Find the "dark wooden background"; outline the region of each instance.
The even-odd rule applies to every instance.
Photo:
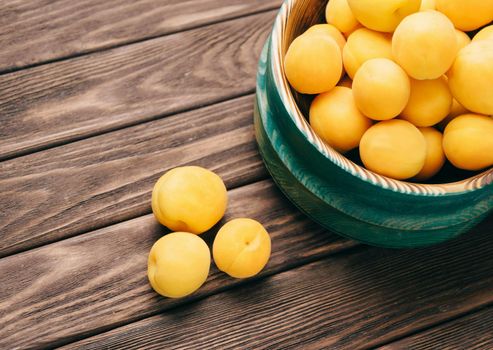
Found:
[[[366,247],[321,229],[290,205],[268,177],[257,151],[252,124],[253,98],[257,60],[281,1],[277,0],[164,0],[84,0],[4,0],[0,7],[0,349],[57,347],[98,349],[105,348],[256,348],[350,349],[382,347],[386,349],[492,349],[493,341],[493,216],[462,238],[437,247],[402,251]],[[248,216],[261,221],[272,235],[273,255],[265,270],[253,280],[233,280],[213,267],[206,285],[189,298],[176,300],[161,298],[150,289],[146,276],[146,256],[152,244],[167,231],[156,223],[150,211],[150,192],[155,181],[169,168],[187,164],[201,165],[218,173],[226,182],[231,200],[225,220]],[[213,230],[203,236],[210,244]]]

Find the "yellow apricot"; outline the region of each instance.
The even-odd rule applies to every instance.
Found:
[[[447,116],[451,110],[453,97],[451,93],[445,75],[439,78],[432,80],[419,80],[411,79],[411,87],[409,101],[401,114],[401,118],[410,122],[416,126],[423,127],[431,126],[437,124]]]
[[[205,281],[208,275],[211,261],[209,248],[205,242],[198,236],[194,234],[185,232],[176,232],[166,235],[155,242],[150,251],[148,259],[148,278],[151,285],[154,290],[161,295],[172,298],[178,298],[186,296],[197,290]]]
[[[233,219],[227,223],[218,231],[213,244],[213,255],[216,266],[222,271],[235,278],[245,278],[254,276],[262,270],[267,263],[269,259],[271,251],[271,241],[268,233],[260,223],[254,220],[245,218]]]
[[[453,23],[455,27],[463,31],[469,31],[477,29],[493,20],[493,0],[436,0],[436,9],[446,15]]]
[[[284,64],[286,77],[293,88],[300,93],[311,94],[316,94],[331,90],[337,83],[341,77],[342,73],[342,60],[341,51],[335,40],[330,37],[319,35],[305,34],[296,38],[290,45],[286,54]]]
[[[336,42],[340,49],[341,55],[343,49],[346,44],[346,39],[342,33],[334,26],[330,24],[317,24],[310,27],[309,29],[305,31],[304,35],[307,34],[311,35],[316,34],[328,37],[332,39]],[[341,77],[346,73],[343,68],[341,72]]]
[[[466,33],[457,29],[455,30],[456,34],[457,42],[458,46],[458,50],[459,50],[471,43],[471,39]],[[448,70],[446,74],[447,76],[448,74]]]
[[[466,114],[457,117],[450,122],[445,129],[443,139],[443,149],[448,160],[455,166],[462,169],[471,170],[479,170],[493,165],[493,118],[487,116],[475,114]]]
[[[438,125],[438,127],[442,130],[444,130],[448,123],[459,115],[471,113],[467,109],[462,106],[454,97],[452,100],[452,106],[450,111],[446,118],[443,119]]]
[[[493,40],[493,25],[490,25],[483,28],[474,36],[472,40],[473,42],[481,40]]]
[[[458,47],[458,51],[459,50],[471,43],[471,38],[464,32],[457,29],[455,30]]]
[[[407,121],[396,119],[379,122],[369,128],[363,136],[360,143],[360,156],[366,168],[376,173],[396,179],[405,179],[410,178],[418,174],[424,165],[426,157],[426,142],[424,137],[420,131],[413,125]]]
[[[448,72],[449,84],[452,93],[459,103],[467,109],[476,113],[488,115],[493,115],[493,40],[478,40],[470,44],[459,51],[452,67]]]
[[[366,27],[373,30],[384,32],[393,32],[399,23],[407,16],[420,10],[421,0],[348,0],[348,3],[354,15],[358,21]]]
[[[199,234],[205,232],[217,223],[221,219],[225,212],[227,204],[227,192],[224,184],[220,177],[211,171],[197,166],[186,166],[175,168],[167,172],[156,182],[152,194],[152,208],[154,215],[159,222],[174,231],[184,231]]]
[[[366,28],[360,28],[353,32],[349,37],[343,51],[343,61],[344,67],[348,75],[353,78],[359,68],[363,63],[372,58],[387,58],[392,59],[392,39],[389,34],[377,32]]]
[[[337,86],[345,87],[350,88],[352,88],[352,79],[346,75],[340,80]]]
[[[393,36],[392,43],[392,50],[395,61],[413,78],[419,80],[428,79],[435,79],[446,73],[451,66],[455,58],[457,51],[457,37],[452,22],[444,15],[436,11],[427,11],[415,13],[407,17],[398,25]]]
[[[433,10],[437,9],[436,8],[435,0],[422,0],[421,3],[420,7],[420,11]]]
[[[465,108],[454,98],[453,97],[452,107],[450,112],[449,115],[452,119],[460,115],[465,114],[467,114],[471,111],[469,111]]]
[[[357,26],[351,31],[343,33],[346,39],[346,41],[353,32],[361,28],[366,28],[360,24],[357,25],[359,26]]]
[[[377,120],[385,120],[393,118],[400,114],[408,102],[410,94],[410,81],[404,70],[391,60],[384,58],[377,58],[366,61],[359,69],[354,78],[352,88],[355,101],[358,108],[363,114],[372,119]]]
[[[354,31],[360,24],[359,23],[354,16],[348,4],[347,0],[331,0],[327,3],[325,14],[327,23],[332,24],[342,32],[345,33]]]
[[[351,88],[335,86],[331,91],[318,95],[312,102],[309,113],[309,120],[312,127],[317,134],[328,144],[337,150],[343,153],[357,147],[361,138],[364,133],[372,124],[371,120],[364,116],[358,109],[355,104],[353,94]]]
[[[421,181],[427,180],[436,174],[443,166],[445,162],[445,157],[442,146],[442,134],[437,130],[431,127],[427,127],[423,128],[418,128],[425,138],[426,144],[426,155],[425,162],[423,167],[420,171],[414,178],[414,180]]]
[[[340,47],[341,53],[346,43],[346,40],[342,33],[334,26],[330,24],[317,24],[312,26],[307,30],[306,30],[304,34],[317,34],[326,35],[330,37],[335,40],[339,47]]]

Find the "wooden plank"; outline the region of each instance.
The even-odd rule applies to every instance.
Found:
[[[273,22],[275,11],[268,12],[151,40],[65,61],[45,65],[0,76],[0,113],[2,125],[0,132],[0,159],[6,158],[131,125],[253,92],[258,56]]]
[[[150,214],[94,232],[1,259],[0,268],[0,349],[42,347],[65,342],[129,322],[190,301],[190,299],[170,299],[159,297],[148,285],[146,274],[147,255],[151,246],[165,231]],[[348,241],[326,232],[288,204],[269,179],[230,191],[228,211],[223,222],[236,217],[252,217],[264,223],[272,238],[272,257],[261,275],[265,276],[355,245],[353,241]],[[207,282],[191,299],[200,298],[244,282],[230,278],[213,267]],[[203,235],[210,245],[213,236],[211,232]]]
[[[460,350],[465,349],[470,350],[493,349],[493,306],[466,316],[438,326],[379,348],[381,350],[413,349],[414,350],[455,349]]]
[[[267,176],[257,150],[253,128],[253,96],[249,95],[220,104],[125,129],[0,163],[0,229],[2,233],[0,243],[0,257],[9,254],[141,215],[150,213],[150,196],[153,185],[164,172],[174,167],[187,164],[196,164],[209,168],[222,176],[229,188],[243,185]]]
[[[206,24],[276,8],[281,4],[281,0],[203,0],[199,1],[191,0],[186,1],[174,0],[161,1],[153,0],[136,1],[132,0],[87,0],[82,2],[67,0],[52,1],[48,0],[3,0],[0,5],[0,12],[2,16],[2,31],[0,35],[1,50],[0,55],[0,71],[9,70],[110,47],[120,45],[191,28]]]
[[[471,309],[493,303],[493,242],[491,238],[492,216],[488,222],[460,240],[433,248],[401,251],[370,248],[347,254],[341,254],[232,290],[211,297],[199,303],[193,303],[70,345],[66,348],[100,349],[104,348],[187,349],[234,349],[246,347],[257,349],[283,349],[292,348],[315,349],[352,349],[369,348],[464,313]]]

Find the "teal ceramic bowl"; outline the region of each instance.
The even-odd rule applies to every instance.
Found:
[[[287,0],[282,6],[261,55],[257,76],[257,91],[255,107],[255,130],[260,152],[269,171],[275,181],[288,198],[301,210],[321,225],[341,235],[372,245],[399,248],[426,246],[446,241],[468,230],[487,216],[493,210],[493,168],[478,174],[455,173],[451,168],[443,171],[439,178],[442,183],[420,184],[395,180],[374,173],[357,164],[358,160],[345,157],[324,143],[312,130],[304,117],[311,97],[299,95],[291,90],[285,78],[283,67],[284,55],[291,41],[311,25],[322,21],[326,0]]]

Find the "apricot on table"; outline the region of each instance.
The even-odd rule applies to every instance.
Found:
[[[254,276],[262,270],[267,263],[269,259],[271,251],[271,242],[270,237],[266,230],[259,222],[252,219],[244,218],[238,218],[227,222],[218,232],[213,243],[213,256],[215,263],[220,270],[235,278],[246,278]]]
[[[227,190],[221,178],[211,171],[197,166],[186,166],[175,168],[164,174],[157,182],[154,187],[152,194],[152,208],[154,215],[159,222],[173,231],[183,231],[198,234],[205,232],[217,223],[223,216],[225,212],[227,204]]]
[[[211,261],[209,248],[205,242],[198,236],[194,234],[185,232],[176,232],[166,235],[155,242],[150,251],[148,259],[148,278],[151,285],[154,290],[161,295],[172,298],[178,298],[186,296],[197,290],[205,281],[208,275]]]

